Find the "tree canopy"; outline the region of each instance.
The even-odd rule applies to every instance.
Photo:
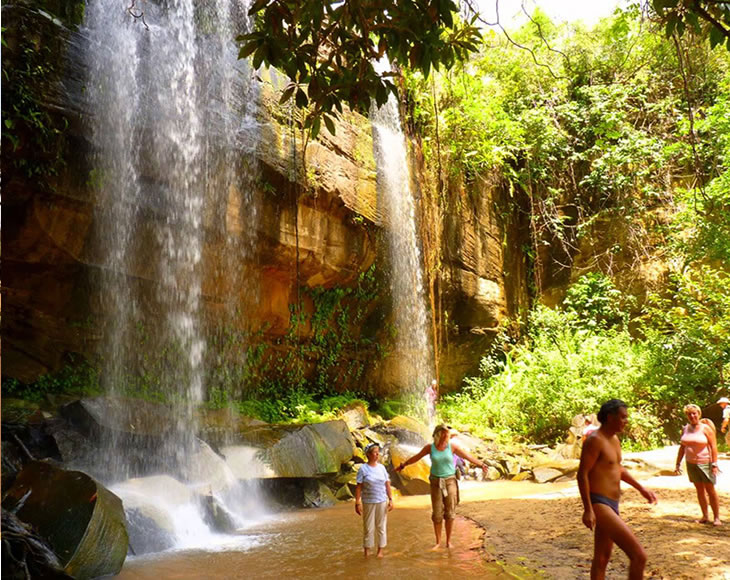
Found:
[[[459,15],[459,7],[454,0],[414,0],[403,2],[388,0],[257,0],[248,13],[256,18],[255,30],[239,38],[241,59],[253,54],[253,65],[256,69],[263,63],[284,71],[291,80],[282,95],[282,103],[294,97],[297,107],[310,109],[304,124],[316,137],[322,121],[333,134],[334,124],[331,117],[342,111],[343,102],[354,110],[368,110],[372,98],[379,105],[385,104],[389,94],[397,92],[391,73],[379,74],[375,68],[375,62],[387,55],[393,65],[407,65],[428,75],[432,68],[449,67],[457,60],[478,49],[481,32],[473,20],[466,22]]]

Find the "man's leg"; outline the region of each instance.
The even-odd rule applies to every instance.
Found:
[[[705,487],[703,483],[694,483],[699,504],[701,508],[702,514],[702,519],[697,522],[700,523],[709,523],[708,510],[708,506],[707,499],[705,493]]]
[[[602,575],[593,576],[593,566],[591,579],[598,578],[602,579],[605,575],[605,567],[610,556],[610,549],[607,549],[608,541],[615,543],[630,559],[629,580],[637,580],[642,578],[647,558],[645,551],[627,524],[608,506],[601,504],[594,504],[593,508],[596,516],[596,543],[594,561],[598,558],[598,571],[603,563]]]
[[[603,527],[596,524],[594,536],[594,554],[591,569],[590,580],[604,580],[607,566],[610,559],[613,546],[613,541],[609,535],[607,535]],[[594,504],[594,512],[596,506]]]

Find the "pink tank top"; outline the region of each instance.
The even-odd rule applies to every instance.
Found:
[[[681,438],[681,445],[684,447],[686,455],[686,462],[694,464],[706,464],[711,462],[709,441],[701,425],[695,432],[690,432],[686,425]]]

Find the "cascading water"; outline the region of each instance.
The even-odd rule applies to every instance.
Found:
[[[415,203],[413,198],[405,137],[401,128],[398,104],[392,94],[385,105],[379,108],[373,105],[370,116],[373,130],[373,145],[377,168],[378,203],[382,210],[388,237],[391,272],[391,288],[397,333],[396,338],[396,355],[399,362],[399,381],[402,389],[420,403],[425,403],[421,396],[433,377],[433,358],[428,332],[428,320],[423,283],[422,262],[418,242]],[[382,70],[390,66],[381,62],[378,68]]]
[[[220,501],[238,503],[237,482],[221,458],[197,440],[196,409],[204,399],[206,343],[201,313],[204,276],[216,276],[202,260],[204,243],[213,243],[223,256],[217,269],[234,271],[229,265],[242,262],[251,246],[251,228],[231,228],[228,205],[235,192],[240,214],[250,221],[257,215],[250,196],[252,153],[256,149],[255,91],[233,43],[235,22],[244,29],[248,3],[231,0],[176,0],[158,5],[145,3],[147,28],[132,18],[116,0],[96,0],[88,3],[84,33],[89,75],[87,91],[94,158],[92,178],[98,196],[96,226],[100,271],[100,308],[106,319],[101,343],[102,381],[110,397],[131,393],[164,400],[174,408],[169,425],[148,425],[164,433],[141,452],[128,449],[131,438],[137,447],[146,430],[130,435],[113,429],[95,471],[122,493],[130,493],[136,506],[144,496],[159,508],[159,477],[148,485],[140,478],[121,483],[128,478],[160,473],[172,474],[196,491],[206,490]],[[188,515],[170,519],[178,545],[195,545],[195,530],[203,531],[202,543],[210,541],[201,510],[183,503],[172,511]],[[123,425],[138,409],[127,409],[122,398],[105,410],[112,424]],[[231,310],[238,297],[231,292],[222,299]],[[236,516],[237,504],[229,514],[236,524],[244,523]]]

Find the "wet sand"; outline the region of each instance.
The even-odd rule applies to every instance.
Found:
[[[633,472],[643,485],[653,490],[659,499],[657,505],[651,506],[630,486],[622,484],[621,513],[648,552],[647,578],[730,580],[730,460],[723,458],[720,462],[721,471],[716,488],[719,494],[721,515],[725,525],[717,527],[695,523],[701,515],[694,488],[685,475],[648,477],[640,472]],[[561,580],[589,577],[593,539],[592,532],[581,523],[582,507],[575,482],[562,490],[515,498],[481,501],[476,493],[468,494],[459,511],[483,527],[485,551],[489,559],[523,566],[543,577]],[[607,578],[626,578],[628,571],[628,559],[616,546],[607,573]],[[672,470],[677,447],[656,453],[657,466]]]

